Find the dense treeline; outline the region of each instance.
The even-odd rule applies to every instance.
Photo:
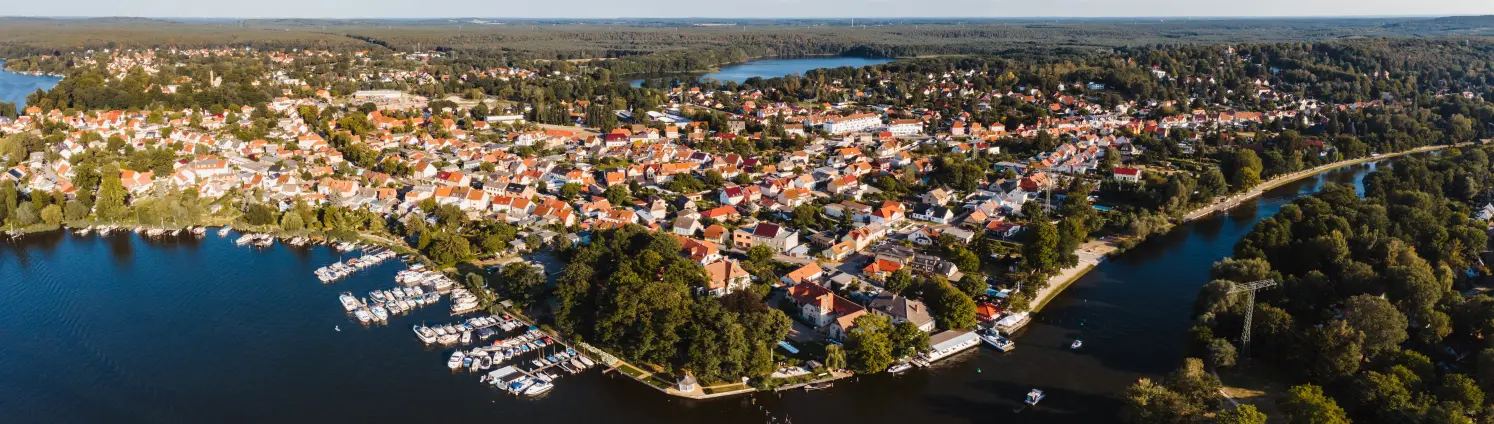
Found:
[[[632,225],[595,234],[591,243],[568,252],[567,264],[554,287],[555,323],[560,331],[618,354],[634,363],[658,365],[673,373],[689,373],[711,382],[735,381],[742,376],[765,377],[774,370],[773,346],[787,335],[791,323],[782,311],[767,307],[755,291],[740,291],[721,298],[698,296],[710,280],[703,266],[680,254],[681,246],[674,235],[664,232],[650,234],[641,227]]]
[[[1215,368],[1234,365],[1246,308],[1254,308],[1252,356],[1281,370],[1295,382],[1306,383],[1280,401],[1289,422],[1345,422],[1311,418],[1343,407],[1358,422],[1467,422],[1467,416],[1487,420],[1491,412],[1482,393],[1494,387],[1494,352],[1486,342],[1494,317],[1494,296],[1464,294],[1487,269],[1476,256],[1487,249],[1486,223],[1471,219],[1474,209],[1494,198],[1494,171],[1485,148],[1476,148],[1427,159],[1407,158],[1365,177],[1365,198],[1357,197],[1352,187],[1333,184],[1315,196],[1301,198],[1261,222],[1236,246],[1235,257],[1216,264],[1197,302],[1198,324],[1189,332],[1193,350]],[[1256,305],[1245,304],[1243,296],[1226,294],[1235,285],[1268,278],[1276,279],[1280,286],[1259,293]],[[1170,417],[1179,417],[1178,411],[1155,405],[1141,408]]]

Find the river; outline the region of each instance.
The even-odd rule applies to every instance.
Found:
[[[24,109],[27,95],[39,90],[49,90],[61,81],[60,77],[42,75],[36,76],[12,72],[3,70],[4,61],[0,61],[0,102],[11,102],[17,105],[17,109]]]
[[[804,73],[814,69],[846,67],[861,67],[892,62],[895,59],[888,59],[853,57],[818,57],[812,58],[773,59],[756,60],[724,67],[717,71],[700,75],[702,79],[709,78],[724,82],[729,81],[740,83],[752,77],[772,78]],[[691,74],[649,76],[648,78],[673,78],[687,76]],[[645,79],[636,79],[629,82],[634,87],[641,86]]]
[[[1326,181],[1359,183],[1373,165],[1357,165],[1280,187],[1224,216],[1211,217],[1183,225],[1097,267],[1051,303],[1016,340],[1018,349],[1006,355],[984,347],[900,376],[875,375],[837,383],[832,389],[702,401],[677,400],[631,381],[594,370],[560,379],[551,393],[539,399],[516,399],[483,386],[473,374],[451,372],[445,365],[449,350],[423,347],[409,329],[411,324],[450,322],[444,303],[391,319],[390,326],[363,327],[342,311],[336,297],[342,290],[361,294],[393,285],[392,274],[403,266],[394,260],[325,286],[311,272],[341,256],[327,247],[296,248],[278,244],[262,250],[239,247],[211,232],[202,239],[146,240],[130,233],[99,237],[54,233],[30,236],[20,242],[0,241],[0,394],[0,421],[23,423],[316,423],[509,421],[540,422],[674,423],[678,422],[763,423],[771,417],[805,423],[1113,422],[1123,388],[1140,377],[1163,375],[1178,365],[1192,301],[1213,262],[1230,254],[1232,247],[1253,225],[1297,197],[1315,192]],[[1031,388],[1044,388],[1049,396],[1038,408],[1018,411],[1022,397]],[[1068,342],[1081,335],[1086,342],[1083,351],[1069,351]]]

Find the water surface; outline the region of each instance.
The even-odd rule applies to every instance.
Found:
[[[740,83],[752,77],[772,78],[804,73],[814,69],[846,67],[861,67],[892,62],[895,59],[864,58],[858,57],[820,57],[816,58],[772,59],[757,60],[739,64],[726,66],[717,71],[701,75],[702,79],[709,78],[724,82],[729,81]],[[629,82],[632,86],[637,87],[643,83],[644,79],[637,79]],[[677,76],[661,76],[658,78],[672,78]]]
[[[0,102],[11,102],[16,104],[19,109],[24,109],[26,97],[37,90],[49,90],[60,82],[62,78],[44,75],[36,76],[12,72],[3,70],[4,61],[0,61]]]

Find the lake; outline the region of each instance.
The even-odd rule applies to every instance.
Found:
[[[752,77],[772,78],[804,73],[814,69],[846,67],[861,67],[892,62],[894,59],[865,58],[857,57],[818,57],[816,58],[769,59],[751,61],[724,67],[718,71],[699,75],[702,79],[709,78],[724,82],[729,81],[740,83]],[[691,74],[680,74],[676,75],[663,75],[649,78],[671,78],[680,77]],[[634,79],[629,84],[635,87],[641,86],[645,79]]]
[[[390,320],[390,325],[362,326],[342,310],[336,295],[392,287],[399,261],[389,261],[332,284],[320,284],[311,271],[345,257],[326,247],[296,248],[278,244],[262,250],[234,246],[232,236],[147,240],[133,234],[79,236],[57,232],[0,242],[0,418],[16,423],[333,423],[470,421],[754,424],[766,422],[945,423],[996,422],[1091,423],[1115,421],[1122,389],[1141,377],[1156,377],[1178,367],[1192,303],[1213,262],[1230,255],[1233,245],[1258,222],[1295,198],[1316,192],[1327,182],[1360,183],[1376,165],[1358,165],[1280,187],[1228,214],[1188,223],[1101,264],[1055,299],[1016,339],[1017,350],[1005,354],[983,347],[899,376],[875,375],[840,381],[827,390],[694,401],[671,398],[625,378],[593,370],[559,379],[553,391],[539,399],[516,399],[477,382],[477,375],[447,369],[448,349],[424,347],[411,333],[411,324],[452,322],[444,302]],[[1039,408],[1021,409],[1021,399],[1033,387],[1049,393]],[[1086,341],[1082,351],[1069,350],[1068,343],[1078,336]]]
[[[0,102],[11,102],[16,104],[18,109],[24,109],[27,96],[37,90],[49,90],[61,81],[60,77],[42,75],[36,76],[0,70]],[[0,69],[3,69],[4,61],[0,61]]]

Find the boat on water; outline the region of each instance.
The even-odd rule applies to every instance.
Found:
[[[380,321],[384,321],[388,319],[389,315],[387,310],[380,306],[374,306],[370,308],[375,318]]]
[[[578,356],[578,358],[588,369],[596,364],[591,360],[585,356]]]
[[[808,384],[804,386],[805,390],[820,390],[829,388],[833,387],[833,382],[822,382],[820,383],[814,383]]]
[[[435,343],[438,339],[438,334],[430,328],[418,325],[415,325],[411,327],[419,339],[423,342],[427,344]]]
[[[355,316],[360,322],[365,323],[370,322],[373,318],[372,314],[370,313],[368,309],[360,307],[360,308],[354,311]]]
[[[465,357],[465,355],[462,351],[458,350],[452,354],[448,362],[448,367],[454,370],[461,366]]]
[[[461,337],[461,343],[466,344],[470,344],[472,339],[472,331],[463,331]]]
[[[914,367],[910,364],[905,362],[895,364],[887,369],[887,372],[891,374],[897,374],[908,370]]]
[[[482,369],[490,369],[494,365],[494,361],[492,355],[485,355],[482,359],[482,363],[480,367]]]
[[[229,235],[233,228],[229,226],[225,226],[218,231],[217,234],[220,237],[225,237]]]
[[[350,312],[355,310],[362,306],[358,301],[351,293],[347,292],[343,292],[339,297],[340,301],[346,310]]]
[[[448,345],[455,344],[459,339],[459,335],[452,333],[448,333],[438,336],[437,342],[441,344]]]
[[[1033,406],[1037,404],[1045,398],[1045,393],[1038,389],[1033,389],[1028,393],[1024,402],[1028,405]]]
[[[527,396],[538,396],[548,392],[554,388],[554,386],[549,380],[539,379],[538,383],[532,385],[525,390],[524,390],[523,394]]]
[[[1002,336],[994,330],[990,330],[979,334],[984,343],[1003,352],[1008,352],[1014,349],[1014,343],[1010,340]]]
[[[1071,344],[1071,349],[1076,350],[1080,349],[1083,345],[1082,340],[1076,339]]]

